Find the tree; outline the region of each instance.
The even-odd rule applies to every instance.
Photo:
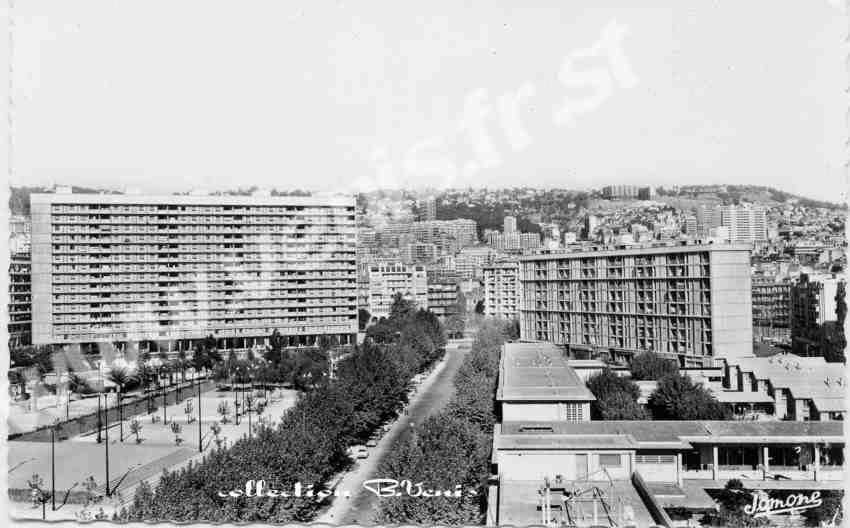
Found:
[[[592,403],[592,408],[594,403],[600,419],[605,420],[647,420],[651,419],[649,412],[645,409],[634,399],[630,395],[621,392],[610,394],[603,398]]]
[[[187,399],[184,409],[184,414],[186,414],[187,418],[187,424],[191,424],[193,421],[192,412],[193,414],[193,404],[192,399]]]
[[[483,300],[479,300],[476,304],[474,309],[475,313],[480,315],[484,315],[485,311],[485,305]]]
[[[506,321],[504,327],[504,331],[505,339],[512,341],[516,340],[520,338],[520,325],[518,319],[511,319]]]
[[[146,520],[167,519],[176,521],[243,522],[265,522],[274,523],[309,522],[315,518],[321,504],[311,497],[271,497],[263,501],[237,499],[223,501],[217,495],[219,491],[244,486],[244,475],[261,474],[270,482],[327,482],[350,466],[351,461],[346,452],[348,447],[369,437],[379,426],[395,416],[404,404],[411,374],[423,361],[422,353],[428,349],[398,341],[379,345],[370,343],[357,347],[345,361],[340,362],[334,383],[322,382],[303,394],[281,418],[277,427],[260,426],[254,435],[236,440],[229,448],[209,450],[202,461],[189,464],[175,471],[165,471],[152,494],[143,490],[137,493],[133,504],[117,516],[117,520],[142,519]],[[408,336],[418,335],[414,330],[405,329],[405,325],[419,325],[422,333],[439,349],[443,330],[431,312],[415,311],[391,319],[389,323]],[[482,448],[484,467],[486,473],[488,452]],[[468,437],[462,433],[450,430],[459,439]],[[320,350],[313,349],[305,353],[323,354]],[[216,438],[217,447],[224,444]]]
[[[90,384],[86,378],[74,371],[68,371],[68,390],[74,393],[81,394],[90,394],[94,392]]]
[[[408,299],[405,299],[403,295],[398,291],[394,296],[390,309],[390,319],[396,318],[405,319],[411,315],[416,309],[414,302]]]
[[[637,401],[641,394],[640,389],[636,383],[630,379],[616,374],[606,367],[599,373],[593,375],[588,378],[586,385],[596,398],[591,404],[591,418],[597,420],[638,420],[645,419],[649,416],[639,405]]]
[[[635,381],[644,380],[657,380],[669,374],[673,374],[678,373],[678,366],[675,360],[665,358],[656,353],[651,351],[647,351],[633,357],[630,363],[631,376]]]
[[[126,387],[137,381],[137,378],[125,368],[121,367],[113,366],[107,374],[107,379],[116,385],[118,389],[118,402],[120,433],[120,438],[123,442],[123,408],[122,403],[123,397],[123,393]]]
[[[669,374],[659,380],[656,390],[651,394],[648,400],[648,407],[654,420],[730,420],[731,414],[714,396],[711,392],[700,384],[695,384],[688,376],[677,374]]]
[[[805,519],[806,526],[821,526],[826,522],[834,522],[834,526],[841,526],[843,521],[843,500],[844,492],[840,490],[821,490],[822,504],[819,508],[811,508],[803,511],[802,515]]]
[[[369,323],[371,319],[371,314],[366,310],[361,307],[358,311],[358,324],[360,331],[365,330]]]
[[[170,425],[171,430],[175,437],[175,443],[178,447],[182,443],[183,439],[179,436],[182,431],[182,427],[178,422],[172,421]]]
[[[217,408],[217,412],[221,417],[221,423],[226,424],[228,423],[231,410],[227,401],[223,401],[219,403]]]
[[[131,433],[135,435],[136,439],[135,440],[137,444],[140,444],[142,441],[140,434],[143,428],[142,424],[140,423],[138,419],[133,419],[130,424],[130,429]]]
[[[762,517],[756,518],[744,511],[745,507],[753,503],[753,495],[751,491],[745,488],[739,479],[730,479],[717,495],[716,500],[719,506],[719,512],[706,514],[700,521],[702,525],[726,527],[731,528],[752,528],[770,525],[768,519]]]

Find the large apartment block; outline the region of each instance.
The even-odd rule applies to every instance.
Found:
[[[30,255],[26,253],[12,253],[9,271],[9,316],[8,327],[10,347],[24,346],[31,344],[31,318],[32,314],[31,281],[31,272]]]
[[[485,311],[488,316],[507,319],[514,319],[518,318],[519,298],[519,267],[517,262],[503,262],[483,267]]]
[[[740,245],[707,245],[683,243],[651,247],[620,248],[551,253],[520,258],[520,324],[522,338],[566,345],[570,351],[594,354],[606,353],[613,358],[625,358],[644,351],[653,351],[675,357],[684,365],[708,363],[708,358],[748,356],[752,354],[752,318],[749,247]]]
[[[381,262],[370,265],[368,269],[368,283],[369,287],[368,300],[368,310],[372,317],[388,317],[396,294],[401,294],[404,298],[414,302],[418,309],[428,309],[428,284],[426,267],[419,265],[408,265],[397,262]]]
[[[749,243],[767,241],[767,228],[766,211],[764,207],[747,204],[743,205],[707,206],[703,205],[697,211],[698,230],[702,236],[710,236],[712,228],[724,227],[728,229],[728,233],[724,232],[731,243]]]
[[[167,343],[167,349],[191,348],[193,341],[212,334],[228,348],[246,348],[262,343],[276,329],[285,337],[289,346],[313,345],[318,336],[327,335],[346,345],[357,339],[355,200],[348,197],[188,196],[101,195],[60,193],[31,195],[32,224],[33,340],[36,344],[115,342]]]
[[[754,330],[758,336],[771,337],[788,337],[790,333],[790,309],[791,303],[790,299],[792,282],[786,279],[780,280],[772,276],[761,276],[752,278],[752,297]]]
[[[820,354],[821,341],[823,337],[823,326],[837,323],[836,298],[841,280],[830,275],[826,276],[814,276],[802,275],[799,281],[790,288],[790,311],[792,347],[795,353],[802,355]]]

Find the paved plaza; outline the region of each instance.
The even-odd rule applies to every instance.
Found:
[[[201,457],[198,446],[197,396],[193,401],[193,423],[188,423],[184,402],[166,407],[167,426],[162,423],[163,409],[159,408],[153,415],[143,414],[135,417],[143,427],[140,434],[142,442],[137,444],[130,428],[131,417],[124,421],[124,442],[120,441],[119,423],[111,423],[109,430],[109,474],[110,488],[117,488],[118,494],[99,505],[110,515],[117,508],[131,501],[136,486],[144,479],[154,484],[165,468],[173,470]],[[66,490],[83,491],[82,482],[90,476],[94,477],[100,493],[105,492],[106,470],[106,443],[97,443],[96,431],[55,443],[55,453],[57,501],[60,504]],[[27,481],[36,473],[43,481],[44,490],[51,491],[51,442],[10,441],[9,446],[9,489],[28,489]],[[221,402],[227,401],[231,410],[230,423],[221,426],[220,438],[228,445],[248,432],[248,416],[241,417],[238,427],[234,422],[234,393],[211,391],[203,394],[201,402],[201,432],[205,451],[215,441],[209,425],[222,419],[216,410]],[[293,406],[297,397],[297,391],[280,389],[269,393],[269,403],[262,415],[274,423],[279,420],[284,411]],[[29,502],[18,501],[10,503],[11,514],[16,518],[41,518],[41,508],[33,508]],[[70,504],[53,513],[48,503],[47,520],[75,519],[82,505]],[[171,429],[171,421],[180,424],[182,441],[178,447]],[[252,414],[251,423],[257,424],[257,414]],[[159,416],[159,423],[153,423],[151,416]]]

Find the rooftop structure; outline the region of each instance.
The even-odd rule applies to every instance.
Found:
[[[810,421],[826,421],[843,419],[847,410],[847,380],[844,374],[844,364],[826,362],[823,357],[802,357],[792,354],[785,353],[766,357],[739,358],[729,364],[732,389],[738,391],[742,399],[749,395],[760,395],[774,403],[775,418],[785,420]],[[735,394],[728,391],[724,394]]]

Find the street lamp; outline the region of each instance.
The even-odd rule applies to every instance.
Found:
[[[102,442],[101,430],[102,432],[101,400],[100,398],[101,394],[99,391],[97,394],[97,403],[98,407],[97,418],[98,429],[97,436],[97,444]]]
[[[105,478],[106,476],[105,485],[105,490],[107,497],[111,497],[111,493],[109,487],[109,451],[108,447],[109,443],[108,430],[109,426],[108,415],[108,400],[107,402],[106,408],[105,425],[104,431],[105,441]]]
[[[203,452],[202,435],[202,423],[201,404],[202,406],[201,399],[201,386],[199,382],[198,385],[198,428],[199,448],[199,452]]]
[[[56,504],[55,497],[56,493],[55,476],[55,437],[56,429],[59,425],[59,420],[55,419],[53,424],[51,428],[51,485],[52,511],[56,511]]]

